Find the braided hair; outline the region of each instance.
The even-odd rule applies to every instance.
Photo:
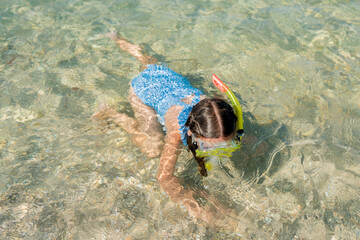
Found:
[[[237,118],[232,107],[225,101],[219,98],[205,98],[199,102],[193,107],[185,124],[189,129],[196,137],[213,138],[227,138],[235,132],[236,128],[236,124]],[[205,163],[203,158],[196,156],[196,150],[198,147],[192,139],[192,135],[188,135],[186,141],[188,146],[199,166],[199,171],[202,176],[207,176],[207,171],[205,167]]]

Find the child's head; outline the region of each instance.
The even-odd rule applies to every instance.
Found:
[[[236,129],[236,124],[237,118],[232,107],[224,100],[217,98],[207,98],[202,100],[193,107],[185,124],[189,128],[190,132],[187,138],[187,143],[195,158],[198,164],[201,175],[207,176],[206,167],[205,169],[204,158],[196,157],[196,150],[198,147],[197,142],[192,140],[197,138],[204,143],[209,143],[209,145],[214,143],[227,141],[234,136]]]

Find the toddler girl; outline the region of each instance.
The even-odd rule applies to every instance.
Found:
[[[207,170],[211,168],[210,159],[214,157],[229,156],[231,152],[240,147],[240,136],[243,132],[242,123],[241,109],[234,95],[230,94],[234,99],[232,99],[234,109],[224,100],[217,98],[207,98],[200,89],[195,88],[183,77],[163,65],[155,65],[156,59],[148,55],[138,46],[112,33],[109,37],[114,40],[121,49],[137,58],[147,68],[140,75],[131,81],[129,100],[135,114],[135,119],[118,112],[106,105],[102,105],[94,117],[103,119],[110,118],[131,135],[131,141],[150,157],[160,156],[157,178],[163,189],[173,201],[181,201],[193,215],[213,225],[218,225],[218,221],[225,217],[224,209],[219,204],[215,203],[206,195],[202,196],[207,199],[210,206],[202,206],[194,199],[199,193],[183,187],[179,180],[174,174],[176,164],[181,144],[189,147],[199,166],[199,171],[202,176],[207,176]],[[166,135],[164,140],[158,121],[165,127]],[[229,89],[225,89],[229,94]]]

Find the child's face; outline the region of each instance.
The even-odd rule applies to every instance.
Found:
[[[232,138],[228,140],[225,140],[221,138],[215,138],[217,139],[198,137],[194,137],[193,135],[193,142],[194,140],[197,144],[199,150],[202,151],[207,151],[223,147],[226,147],[232,142]]]
[[[234,133],[225,138],[221,137],[222,138],[208,138],[199,136],[195,136],[189,129],[188,131],[188,135],[191,136],[191,134],[194,142],[196,138],[199,145],[201,143],[205,149],[216,148],[216,145],[223,146],[227,144],[231,141],[233,141],[234,135]]]
[[[226,138],[206,138],[198,136],[193,135],[192,139],[193,143],[193,145],[197,146],[196,153],[197,156],[202,157],[218,156],[219,157],[230,157],[232,156],[232,152],[241,147],[241,146],[238,142],[234,140],[234,134],[232,134],[232,135]]]

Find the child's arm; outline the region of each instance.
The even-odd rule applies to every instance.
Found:
[[[165,124],[167,131],[164,148],[161,154],[159,167],[157,175],[158,180],[163,189],[174,202],[181,202],[188,210],[192,215],[206,222],[210,225],[216,227],[228,228],[235,229],[238,222],[234,221],[230,223],[232,219],[226,218],[230,211],[224,209],[220,204],[213,200],[206,194],[200,191],[196,191],[189,188],[184,188],[179,178],[174,175],[176,162],[178,158],[181,141],[181,136],[179,132],[178,115],[182,107],[178,106],[172,106],[165,115]],[[205,206],[201,205],[196,201],[199,197],[208,203]]]
[[[181,143],[181,136],[179,130],[180,126],[179,126],[177,117],[178,117],[180,110],[181,112],[181,107],[177,106],[172,106],[165,115],[165,125],[167,132],[165,139],[165,143],[164,148],[161,154],[159,167],[157,177],[162,187],[167,179],[175,177],[174,175],[175,167],[179,153],[178,151]]]

